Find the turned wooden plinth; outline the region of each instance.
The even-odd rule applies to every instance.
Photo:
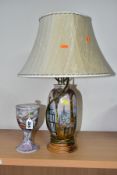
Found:
[[[76,150],[76,145],[74,144],[69,145],[67,144],[59,144],[53,143],[49,143],[47,146],[48,150],[55,153],[68,153],[72,152]]]

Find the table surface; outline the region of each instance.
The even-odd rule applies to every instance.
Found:
[[[21,132],[23,131],[15,130],[0,130],[0,163],[1,165],[22,166],[26,166],[47,167],[61,167],[82,168],[100,168],[113,169],[117,169],[117,132],[79,132],[76,136],[77,150],[71,153],[67,153],[63,154],[52,153],[47,150],[47,146],[50,137],[48,131],[37,131],[34,135],[34,139],[36,144],[40,146],[39,150],[33,153],[28,154],[24,154],[16,152],[16,145],[17,145],[21,142],[23,133]]]

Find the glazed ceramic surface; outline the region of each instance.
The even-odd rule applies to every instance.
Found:
[[[46,120],[49,131],[50,129],[51,137],[51,141],[55,143],[63,143],[61,144],[68,142],[66,143],[74,142],[74,134],[76,127],[77,108],[77,104],[75,92],[72,89],[68,88],[65,93],[61,95],[63,96],[59,96],[57,95],[62,91],[63,87],[60,85],[56,85],[54,89],[50,92],[49,97],[49,105],[47,113],[47,117]],[[56,98],[57,96],[58,96],[58,98]],[[54,99],[56,100],[53,100]]]

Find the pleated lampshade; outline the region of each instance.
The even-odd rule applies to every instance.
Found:
[[[91,19],[90,17],[73,13],[54,13],[41,17],[39,20],[39,28],[37,36],[33,47],[28,59],[23,68],[19,74],[20,76],[29,77],[78,77],[99,76],[106,76],[113,75],[114,73],[109,65],[105,59],[99,47],[94,34]]]

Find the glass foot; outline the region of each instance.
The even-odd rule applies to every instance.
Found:
[[[39,147],[37,145],[30,143],[21,143],[23,144],[19,145],[16,147],[16,151],[22,153],[32,153],[38,150]]]

